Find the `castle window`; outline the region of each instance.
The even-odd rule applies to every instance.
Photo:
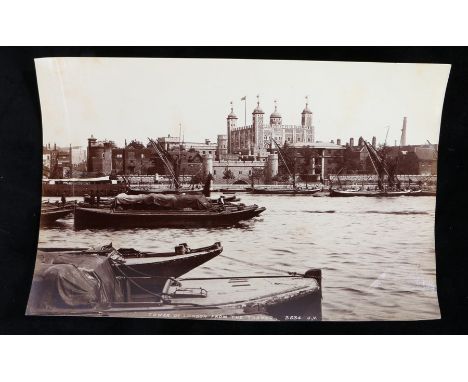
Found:
[[[239,171],[240,176],[242,173],[242,171]]]
[[[102,154],[102,158],[106,157],[105,156],[103,152]]]
[[[213,171],[214,175],[216,175],[216,170]]]

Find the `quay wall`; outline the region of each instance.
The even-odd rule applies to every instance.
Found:
[[[42,184],[42,197],[48,197],[65,195],[66,197],[73,196],[83,196],[86,194],[90,194],[92,190],[95,194],[99,192],[101,196],[114,196],[122,192],[126,191],[126,184]]]

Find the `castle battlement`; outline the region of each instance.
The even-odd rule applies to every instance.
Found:
[[[231,129],[231,133],[233,131],[237,131],[248,130],[253,128],[253,125],[247,125],[249,126],[244,126],[236,127]]]
[[[279,125],[263,124],[258,126],[258,128],[268,129],[272,129],[276,128],[281,129],[296,129],[312,128],[312,126],[306,126],[306,127],[299,125]],[[236,127],[231,129],[231,132],[251,129],[255,126],[252,125],[248,125],[246,126],[242,126]]]

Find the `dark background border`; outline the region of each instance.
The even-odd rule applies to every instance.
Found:
[[[465,186],[467,176],[468,134],[468,49],[447,47],[390,47],[386,48],[324,47],[201,48],[191,47],[180,48],[114,47],[61,47],[7,48],[0,48],[0,333],[72,333],[77,334],[130,333],[134,334],[153,333],[176,333],[309,334],[315,333],[340,334],[374,333],[387,334],[415,334],[468,333],[468,236],[466,206],[468,190]],[[445,63],[452,64],[444,105],[439,144],[438,191],[436,213],[436,247],[437,283],[442,319],[429,321],[345,322],[231,322],[186,320],[48,317],[28,317],[24,316],[33,271],[37,241],[40,209],[42,159],[42,137],[40,107],[33,58],[53,56],[162,57],[278,59],[396,62]]]

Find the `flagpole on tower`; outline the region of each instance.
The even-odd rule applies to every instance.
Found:
[[[244,98],[244,126],[246,126],[246,95]]]
[[[244,126],[246,126],[246,100],[247,96],[245,96],[241,98],[241,101],[244,101]]]

